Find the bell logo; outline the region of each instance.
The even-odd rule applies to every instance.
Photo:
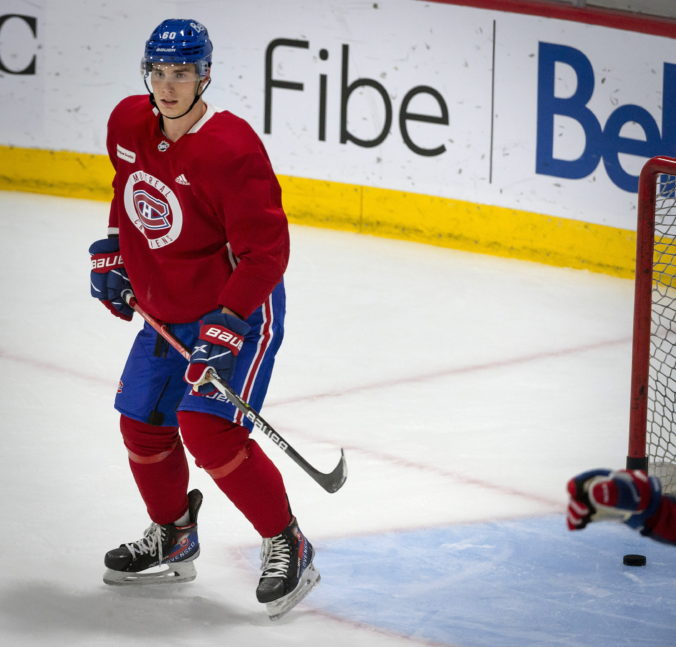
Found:
[[[539,44],[537,118],[536,173],[571,179],[584,178],[594,172],[601,160],[611,181],[619,188],[629,192],[636,192],[638,188],[638,177],[627,172],[622,166],[619,156],[625,154],[648,158],[658,155],[676,155],[676,65],[667,63],[663,64],[661,133],[658,123],[645,108],[633,104],[620,105],[610,114],[604,127],[588,106],[595,90],[595,78],[592,64],[582,52],[572,47],[542,42]],[[583,134],[583,151],[577,159],[572,160],[557,158],[554,153],[554,121],[557,116],[573,120],[581,127]],[[565,97],[556,96],[556,64],[566,65],[574,72],[577,84],[573,94]],[[630,138],[622,133],[623,126],[631,121],[641,127],[645,137],[641,139]]]

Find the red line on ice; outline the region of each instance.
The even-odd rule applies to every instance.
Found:
[[[78,370],[63,365],[5,351],[4,349],[0,349],[0,359],[16,362],[36,368],[62,374],[89,382],[96,382],[113,388],[118,378],[107,378],[96,374]]]
[[[365,391],[387,388],[394,386],[423,382],[445,377],[478,372],[519,365],[537,361],[596,350],[607,347],[630,343],[630,338],[619,338],[551,351],[483,363],[440,370],[421,375],[397,378],[359,385],[338,391],[304,395],[266,403],[266,408],[325,398],[338,398]],[[430,472],[465,484],[472,485],[534,502],[556,510],[561,508],[561,502],[531,493],[474,478],[461,473],[416,462],[380,451],[366,449],[362,447],[346,447],[349,451],[373,456],[382,461],[408,468]],[[66,367],[61,365],[7,352],[0,348],[0,359],[18,362],[43,370],[48,370],[88,381],[110,386],[114,386],[114,380]],[[299,430],[294,430],[294,435],[311,437]],[[311,438],[316,441],[316,437]]]
[[[568,348],[483,363],[440,370],[424,374],[374,382],[369,384],[363,384],[339,390],[322,393],[302,395],[281,400],[270,400],[266,402],[266,408],[285,405],[305,401],[326,398],[335,398],[371,390],[375,390],[395,386],[423,382],[455,375],[467,374],[519,365],[551,358],[561,357],[595,350],[616,345],[627,344],[631,342],[631,338],[622,338],[613,340],[609,340]]]

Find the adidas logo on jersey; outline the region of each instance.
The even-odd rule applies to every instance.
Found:
[[[187,179],[184,174],[181,174],[175,178],[175,182],[179,184],[186,185],[190,185],[190,183]]]

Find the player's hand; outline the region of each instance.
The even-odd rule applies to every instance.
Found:
[[[234,371],[237,357],[243,345],[244,339],[250,328],[246,322],[235,315],[221,312],[213,312],[204,316],[201,322],[198,338],[192,351],[190,361],[185,374],[186,381],[193,385],[193,391],[206,395],[214,392],[215,388],[209,381],[210,368],[214,370],[223,381],[230,382]]]
[[[647,520],[657,511],[661,497],[661,488],[659,480],[654,477],[648,477],[645,472],[637,470],[624,470],[612,471],[605,469],[598,469],[585,472],[571,479],[566,486],[569,496],[567,523],[569,530],[583,529],[590,521],[611,520],[622,521],[635,528],[642,528]]]
[[[132,319],[133,311],[122,297],[122,292],[131,288],[130,282],[125,269],[119,250],[119,243],[117,238],[108,238],[94,242],[89,249],[91,256],[91,268],[90,279],[92,296],[99,299],[114,315],[128,321]]]

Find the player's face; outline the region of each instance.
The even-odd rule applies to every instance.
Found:
[[[149,77],[156,103],[161,113],[169,117],[182,114],[189,108],[194,99],[200,80],[194,65],[190,64],[181,65],[155,64],[149,72]]]

